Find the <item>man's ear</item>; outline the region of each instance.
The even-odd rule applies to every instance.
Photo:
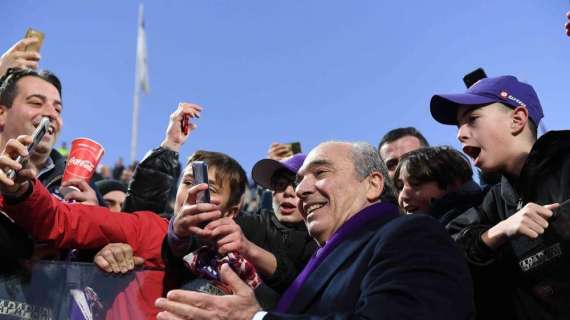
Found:
[[[520,106],[513,109],[511,116],[512,123],[511,124],[511,134],[516,135],[520,134],[524,129],[526,126],[528,121],[529,121],[527,108]]]
[[[374,202],[378,200],[383,191],[384,187],[384,178],[382,174],[378,172],[372,172],[367,178],[369,182],[368,187],[368,189],[366,195],[368,201],[370,202]]]

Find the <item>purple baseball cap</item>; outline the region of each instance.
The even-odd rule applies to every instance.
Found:
[[[520,82],[516,77],[508,75],[490,78],[484,78],[475,83],[464,94],[439,94],[432,96],[430,104],[430,110],[432,115],[435,120],[443,124],[457,125],[457,111],[460,106],[483,106],[498,102],[512,108],[523,106],[528,110],[529,117],[537,127],[544,114],[539,99],[534,89],[528,84]]]
[[[302,165],[307,155],[299,153],[287,158],[280,161],[269,159],[263,159],[257,162],[254,166],[252,170],[252,176],[254,181],[259,185],[265,188],[271,189],[271,178],[277,171],[281,169],[285,169],[289,171],[295,175]]]

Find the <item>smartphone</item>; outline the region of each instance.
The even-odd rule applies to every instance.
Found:
[[[38,39],[40,40],[36,43],[28,45],[25,50],[28,51],[34,51],[39,52],[42,45],[45,37],[44,33],[38,30],[32,28],[28,28],[27,32],[26,30],[25,38],[29,38],[33,37]]]
[[[39,143],[42,139],[49,128],[50,120],[48,117],[42,117],[39,124],[36,128],[32,135],[32,142],[27,148],[29,154]],[[7,173],[8,178],[13,180],[16,174],[15,170],[9,170]],[[21,156],[16,157],[16,161],[23,165],[27,159]]]
[[[292,153],[292,155],[297,154],[302,152],[301,150],[301,146],[300,142],[291,142],[293,143],[289,143],[288,145]]]
[[[194,161],[192,164],[193,181],[193,185],[197,185],[203,183],[208,184],[208,167],[206,163],[202,161]],[[196,203],[210,203],[210,196],[209,189],[205,189],[207,190],[201,191],[197,194]]]
[[[478,81],[484,78],[487,78],[487,74],[485,72],[483,68],[478,68],[473,71],[465,75],[463,78],[464,83],[467,88],[469,88]]]
[[[184,114],[181,120],[181,131],[182,131],[184,135],[188,135],[189,131],[189,121],[190,115],[188,114]]]

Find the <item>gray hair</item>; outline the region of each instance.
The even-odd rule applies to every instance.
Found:
[[[388,202],[397,203],[396,190],[390,177],[386,166],[375,147],[366,142],[350,142],[351,147],[352,159],[356,173],[359,179],[362,180],[369,176],[372,172],[379,172],[384,177],[384,188],[380,198],[382,202]]]

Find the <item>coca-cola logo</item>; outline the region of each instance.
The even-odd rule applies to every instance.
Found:
[[[93,171],[95,166],[94,165],[91,161],[83,159],[79,159],[74,157],[72,157],[68,160],[71,165],[72,165],[80,167],[91,172]]]

